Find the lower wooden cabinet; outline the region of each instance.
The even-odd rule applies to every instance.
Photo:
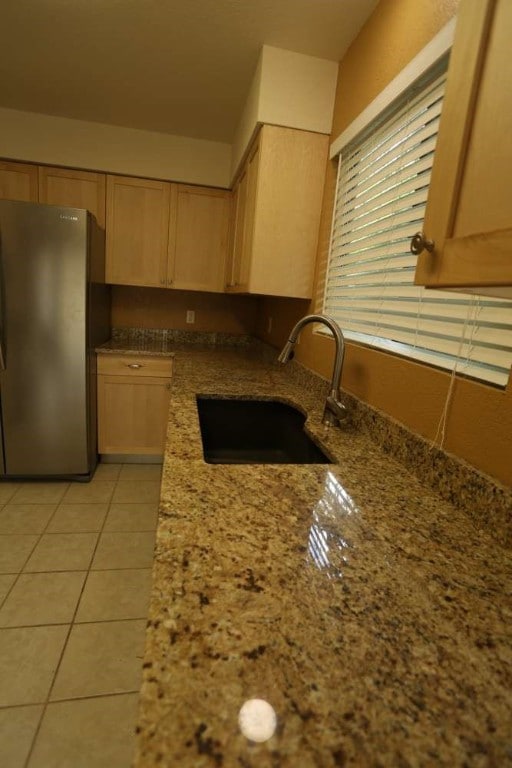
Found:
[[[161,357],[110,354],[98,356],[98,449],[100,454],[149,455],[163,455],[165,444],[168,416],[172,369],[172,359]]]

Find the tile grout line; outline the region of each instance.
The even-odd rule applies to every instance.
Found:
[[[118,691],[106,693],[93,694],[89,694],[85,696],[78,696],[73,698],[59,699],[55,700],[56,703],[70,702],[79,701],[100,699],[110,697],[136,694],[140,693],[140,687],[138,690]],[[0,705],[0,713],[2,710],[21,709],[31,707],[44,706],[44,701],[37,701],[39,702],[29,703],[5,705]]]
[[[128,509],[139,505],[154,506],[158,512],[158,500],[119,501],[114,503],[114,498],[127,481],[135,485],[142,483],[157,483],[160,491],[162,479],[162,466],[158,477],[123,477],[123,466],[121,464],[115,478],[107,476],[104,480],[113,484],[107,501],[65,501],[65,496],[74,485],[70,482],[66,483],[59,500],[47,504],[54,507],[42,529],[36,536],[34,544],[15,573],[2,575],[15,577],[1,603],[0,608],[4,605],[11,595],[21,576],[48,573],[84,573],[84,578],[70,622],[56,622],[52,624],[33,624],[4,627],[0,629],[14,629],[52,626],[69,627],[54,671],[49,689],[44,701],[33,702],[0,706],[0,710],[36,706],[41,707],[41,713],[33,736],[25,763],[25,767],[30,764],[48,706],[67,647],[73,627],[82,625],[112,623],[120,624],[136,621],[147,621],[147,615],[136,617],[77,622],[76,619],[85,588],[92,573],[108,571],[152,571],[152,565],[134,568],[130,566],[114,567],[108,565],[102,568],[91,570],[103,533],[120,534],[151,534],[155,539],[158,522],[158,516],[152,526],[135,526],[122,530],[105,530],[107,522],[115,504]],[[96,534],[96,539],[87,568],[66,568],[59,571],[53,567],[49,570],[39,571],[25,571],[27,564],[44,536],[84,534]],[[106,508],[100,528],[96,530],[84,531],[65,530],[61,531],[48,531],[63,506],[78,507],[105,504]],[[94,699],[140,693],[140,686],[137,690],[117,691],[54,700],[60,702]],[[0,506],[0,511],[9,506],[14,507],[24,505],[45,506],[46,502],[29,501],[17,503],[13,501],[26,484],[20,483],[10,496]],[[34,533],[22,533],[18,536],[34,536]],[[0,537],[14,535],[11,533],[0,533]]]
[[[0,603],[0,609],[2,608],[13,590],[23,572],[23,570],[37,547],[56,513],[61,502],[60,501],[55,503],[55,508],[49,517],[43,529],[38,536],[36,541],[20,568],[13,583],[4,598]],[[68,483],[66,488],[63,493],[63,498],[70,484]],[[13,498],[20,489],[19,487],[13,494]],[[33,534],[16,534],[19,535],[35,535]],[[2,509],[10,503],[11,502],[7,502]],[[1,534],[4,535],[14,535],[12,534]]]
[[[49,517],[43,529],[38,536],[36,541],[33,547],[21,566],[17,575],[0,606],[2,608],[23,573],[23,570],[42,538],[51,521],[59,508],[60,502],[55,503],[55,509]],[[41,720],[45,710],[44,705],[35,732],[39,731]],[[25,704],[22,706],[41,706],[40,702],[33,704]],[[27,765],[29,756],[32,749],[33,741],[32,742],[31,747],[24,765]],[[63,494],[62,499],[69,486],[69,482]],[[12,499],[20,489],[18,488],[14,493]]]
[[[43,717],[46,711],[46,702],[42,702],[42,710],[32,739],[30,748],[25,761],[24,766],[27,766],[32,752],[36,737],[39,732]],[[58,504],[57,504],[53,513],[50,517],[43,531],[40,536],[36,545],[38,544],[52,520],[62,502],[62,498],[64,498],[66,492],[70,486],[69,482],[67,488]],[[64,648],[66,647],[67,642],[67,638],[69,635],[69,629],[62,649],[56,669],[58,669]],[[27,559],[20,573],[21,574],[28,561]]]
[[[5,573],[0,575],[5,576],[13,576],[34,575],[56,573],[79,573],[83,572],[87,573],[89,569],[87,568],[70,568],[72,567],[60,570],[56,569],[36,571],[25,571],[18,574],[14,573]],[[151,566],[142,566],[134,568],[133,566],[120,566],[116,567],[106,567],[91,569],[93,573],[107,571],[143,570],[147,568],[151,569]],[[130,532],[128,533],[142,533],[151,534],[155,533],[155,529],[150,530]],[[101,531],[91,532],[100,535]]]
[[[91,624],[120,623],[147,620],[147,616],[139,616],[137,617],[89,620],[85,621],[78,621],[72,620],[73,626],[82,626]],[[22,624],[5,627],[1,627],[0,629],[28,629],[32,628],[68,626],[69,622],[60,621],[60,622],[37,624]],[[79,597],[79,602],[82,595],[83,589]],[[0,709],[5,707],[0,704]],[[87,577],[84,581],[84,586],[87,579]],[[139,569],[142,570],[150,570],[148,569]],[[92,573],[96,573],[96,571],[92,571]],[[90,572],[84,572],[88,574]]]
[[[24,764],[24,768],[28,768],[41,727],[50,699],[55,683],[68,643],[80,602],[87,582],[91,567],[110,508],[118,479],[114,483],[110,498],[101,528],[97,535],[96,543],[93,549],[85,576],[71,620],[68,627],[68,631],[59,656],[48,692],[42,707],[42,711],[36,728],[34,732],[29,750]]]

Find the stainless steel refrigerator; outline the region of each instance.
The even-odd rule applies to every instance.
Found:
[[[0,200],[0,417],[1,421],[0,478],[70,478],[88,480],[94,471],[97,459],[96,416],[96,368],[94,348],[109,338],[110,308],[109,288],[104,284],[104,233],[87,210],[4,200]]]

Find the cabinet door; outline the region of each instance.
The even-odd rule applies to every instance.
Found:
[[[241,253],[237,273],[237,285],[243,290],[249,290],[253,253],[256,210],[257,200],[260,156],[260,146],[258,141],[250,153],[247,166],[247,180],[246,199],[244,215],[244,222]],[[275,258],[276,254],[274,252],[270,258]]]
[[[461,0],[430,187],[424,229],[426,238],[434,241],[434,253],[423,252],[418,259],[416,283],[433,287],[465,287],[476,292],[512,297],[512,271],[512,144],[510,140],[512,133],[512,65],[509,53],[509,36],[512,25],[512,3],[508,0]]]
[[[241,270],[244,242],[244,230],[246,210],[247,188],[247,170],[245,167],[235,185],[233,196],[233,217],[231,235],[230,252],[226,274],[226,288],[231,291],[239,290],[241,278]]]
[[[252,243],[250,282],[250,292],[309,299],[312,294],[314,267],[316,258],[324,182],[327,161],[328,137],[311,132],[269,125],[264,125],[261,132],[257,174],[257,185],[253,228],[251,233]]]
[[[106,281],[110,283],[142,286],[161,287],[166,285],[170,192],[171,184],[163,182],[108,175],[107,180]]]
[[[235,191],[236,205],[231,269],[228,275],[228,290],[266,295],[302,298],[311,298],[328,149],[328,136],[311,132],[268,125],[264,125],[251,150]]]
[[[109,375],[98,375],[98,453],[109,454],[163,455],[165,445],[170,393],[170,379],[159,378]]]
[[[176,193],[176,208],[170,219],[169,244],[169,284],[172,288],[203,291],[223,291],[224,277],[230,214],[230,194],[226,191],[182,185],[178,185]]]
[[[87,209],[94,215],[99,225],[103,228],[105,227],[105,174],[39,166],[39,201],[43,203]]]
[[[0,161],[0,199],[6,199],[30,202],[38,202],[38,166],[13,162]]]

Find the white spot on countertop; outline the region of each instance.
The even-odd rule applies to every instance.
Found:
[[[276,714],[272,706],[266,701],[262,699],[250,699],[244,703],[240,710],[238,718],[240,729],[243,735],[248,739],[255,742],[264,742],[271,738],[276,730],[277,722]]]

